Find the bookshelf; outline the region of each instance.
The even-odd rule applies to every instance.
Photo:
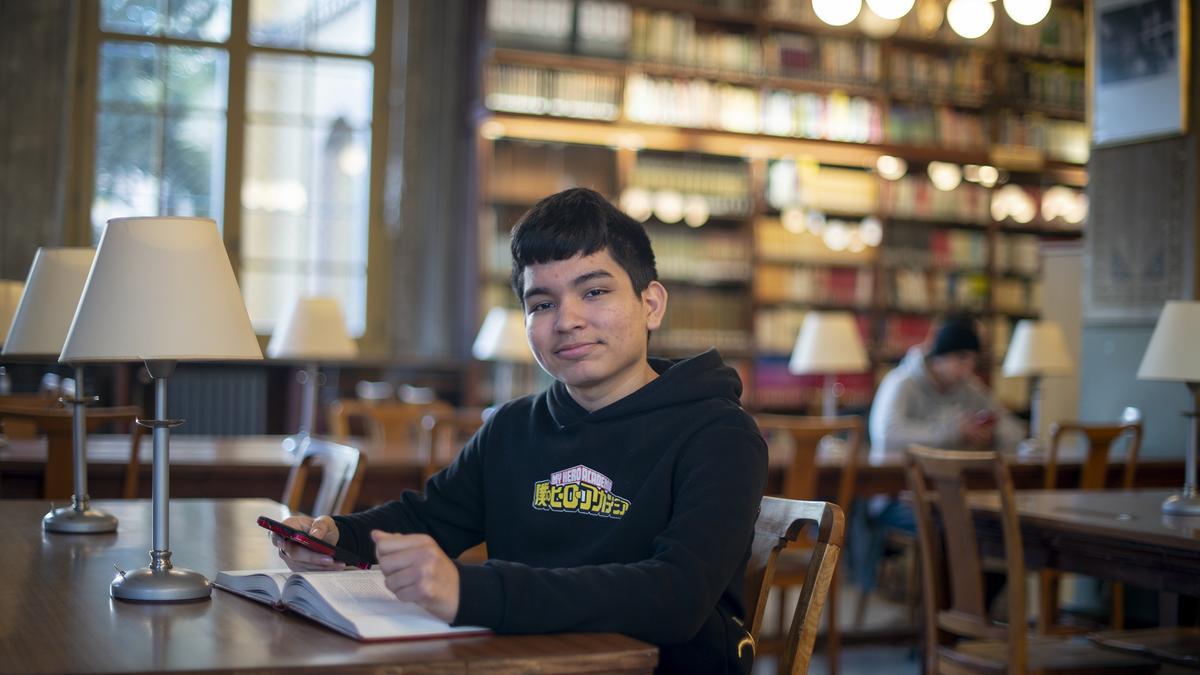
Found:
[[[714,345],[743,373],[750,408],[778,411],[816,411],[820,404],[821,380],[787,374],[787,357],[806,311],[843,308],[855,313],[876,367],[873,373],[840,376],[843,408],[867,407],[879,377],[925,336],[936,316],[953,311],[979,315],[991,348],[984,375],[993,375],[1015,320],[1040,313],[1039,241],[1082,236],[1088,144],[1082,3],[1057,2],[1045,22],[1031,29],[1014,24],[1000,11],[993,29],[977,42],[960,39],[944,25],[932,30],[912,11],[891,36],[871,36],[855,25],[832,28],[816,20],[809,0],[490,0],[480,143],[482,312],[492,305],[516,305],[507,288],[507,230],[537,198],[575,184],[597,189],[647,225],[672,302],[667,322],[652,342],[652,352],[680,356]],[[934,162],[953,164],[963,175],[952,190],[937,189],[925,169]],[[876,168],[883,154],[907,162],[907,174],[890,181]]]

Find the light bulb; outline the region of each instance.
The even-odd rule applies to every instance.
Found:
[[[966,39],[976,39],[988,32],[994,20],[995,10],[990,0],[952,0],[946,10],[946,19],[954,32]]]
[[[861,10],[862,0],[813,0],[813,9],[819,19],[832,26],[843,26],[848,24],[856,18]]]
[[[850,231],[849,237],[848,250],[853,253],[860,253],[866,250],[867,247],[861,236],[861,229],[854,229]]]
[[[673,224],[678,222],[683,218],[684,204],[684,200],[682,195],[677,192],[664,190],[657,193],[654,198],[654,204],[653,208],[655,216],[662,222],[668,224]]]
[[[1026,26],[1032,26],[1043,20],[1047,15],[1051,7],[1051,0],[1004,0],[1004,7],[1008,15],[1014,22]]]
[[[708,202],[706,198],[700,195],[692,195],[686,196],[684,204],[684,221],[689,227],[698,228],[704,225],[708,220],[710,216],[710,210]]]
[[[900,19],[886,19],[881,17],[874,11],[867,7],[860,13],[857,23],[860,30],[869,37],[876,39],[885,39],[895,34],[898,30],[901,23]]]
[[[999,172],[996,167],[988,165],[979,166],[978,173],[978,180],[981,185],[988,188],[994,187],[997,183],[999,179]]]
[[[899,19],[906,15],[914,6],[916,0],[866,0],[867,4],[871,11],[883,19],[890,20],[894,20]],[[1005,0],[1007,5],[1009,0]]]
[[[629,187],[622,192],[619,202],[622,210],[631,217],[639,221],[644,222],[651,216],[653,207],[652,196],[647,190],[635,187]]]
[[[951,191],[958,187],[962,180],[962,169],[956,164],[945,162],[933,161],[928,165],[927,172],[931,181],[936,188],[943,191]]]
[[[869,216],[861,221],[859,228],[859,234],[862,241],[866,246],[872,247],[876,247],[881,244],[883,236],[882,224],[878,218],[873,216]]]
[[[813,209],[808,212],[807,219],[807,227],[808,231],[817,236],[821,236],[826,228],[826,216],[821,212]]]
[[[851,233],[849,228],[843,221],[837,220],[831,220],[825,228],[822,237],[825,244],[829,249],[838,252],[845,251],[849,246],[851,242]]]
[[[806,216],[803,210],[795,206],[790,206],[783,209],[781,213],[781,223],[786,231],[796,234],[802,234],[806,229]]]
[[[876,169],[882,177],[888,180],[897,180],[903,177],[907,171],[907,162],[900,158],[888,155],[881,155],[877,160],[876,165]]]

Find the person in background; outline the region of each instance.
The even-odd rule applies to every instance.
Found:
[[[981,345],[973,320],[967,317],[950,317],[939,327],[929,343],[912,347],[899,365],[884,377],[877,390],[870,414],[869,427],[873,455],[902,454],[909,445],[918,444],[943,449],[1013,449],[1025,436],[1022,424],[993,398],[976,375]],[[885,554],[888,531],[915,532],[915,519],[909,506],[890,495],[875,495],[856,502],[851,513],[846,556],[853,580],[867,593],[876,586],[878,566]],[[989,583],[989,597],[994,594],[993,584]]]
[[[556,381],[544,392],[502,404],[450,465],[427,482],[424,493],[406,491],[398,500],[349,516],[287,519],[287,524],[377,561],[396,597],[417,603],[449,623],[486,626],[499,633],[618,632],[658,645],[662,673],[750,673],[755,645],[746,630],[745,571],[767,472],[767,448],[755,422],[740,406],[741,380],[714,350],[678,362],[648,357],[649,334],[662,324],[668,292],[656,279],[654,254],[644,227],[591,190],[576,188],[545,198],[522,217],[512,232],[513,288],[525,311],[527,338],[537,361]],[[339,568],[333,561],[275,537],[282,558],[294,570]],[[484,541],[491,559],[480,565],[452,558]]]
[[[946,449],[1013,449],[1025,436],[1023,425],[992,397],[976,375],[980,350],[980,341],[972,319],[952,316],[943,323],[928,346],[913,346],[897,368],[884,377],[877,391],[870,414],[869,427],[873,451],[881,448],[885,454],[902,453],[911,443]]]

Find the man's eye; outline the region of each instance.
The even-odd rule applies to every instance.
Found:
[[[529,310],[532,313],[541,311],[552,307],[552,303],[548,302],[543,302],[532,305]]]
[[[588,290],[583,297],[597,297],[602,295],[608,293],[608,289],[597,288]]]

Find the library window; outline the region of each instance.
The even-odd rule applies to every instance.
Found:
[[[225,230],[226,215],[239,221],[236,236],[227,234],[248,310],[257,332],[267,333],[295,295],[328,295],[339,299],[351,334],[359,338],[365,332],[373,101],[376,56],[375,0],[223,0],[103,0],[100,4],[94,164],[91,209],[92,239],[97,242],[108,218],[137,215],[210,216]],[[241,185],[227,185],[226,176],[234,165],[240,167]],[[244,85],[244,97],[229,92]]]

